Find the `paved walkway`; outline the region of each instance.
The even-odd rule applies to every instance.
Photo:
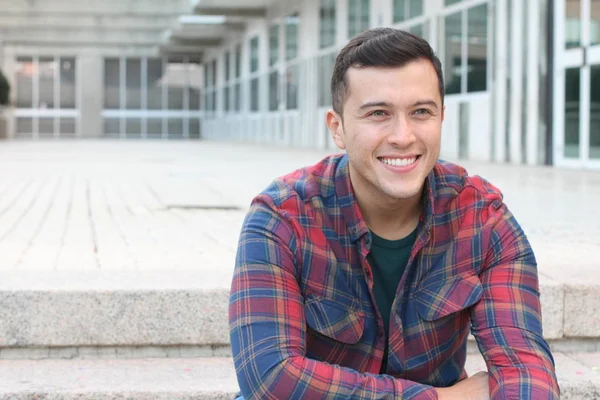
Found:
[[[127,271],[177,269],[187,270],[231,260],[245,209],[254,195],[266,186],[274,177],[319,160],[328,152],[200,142],[132,142],[128,141],[36,142],[0,142],[0,224],[0,269],[5,270],[58,271],[63,270],[116,270]],[[470,171],[484,176],[505,192],[506,201],[530,237],[538,256],[541,273],[564,279],[600,279],[594,255],[600,254],[600,173],[569,170],[466,163]]]
[[[64,141],[36,142],[0,142],[0,269],[15,271],[59,272],[64,271],[164,271],[208,269],[221,272],[222,279],[228,279],[241,223],[250,200],[275,177],[319,160],[328,152],[203,142]],[[600,252],[600,173],[571,170],[466,163],[470,173],[483,175],[504,191],[506,201],[529,235],[537,254],[541,274],[563,281],[600,281],[596,257]]]

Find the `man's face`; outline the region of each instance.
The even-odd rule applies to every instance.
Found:
[[[332,111],[327,114],[327,123],[337,146],[348,151],[352,183],[356,192],[369,193],[370,198],[383,196],[390,200],[408,199],[420,195],[425,180],[437,161],[440,149],[441,129],[444,113],[435,70],[430,61],[418,60],[401,67],[382,67],[350,68],[347,73],[348,96],[343,106],[343,117]]]

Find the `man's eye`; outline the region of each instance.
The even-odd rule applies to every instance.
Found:
[[[427,115],[432,113],[429,110],[425,109],[419,109],[414,112],[414,113],[418,115]]]
[[[386,115],[385,111],[381,110],[376,110],[371,113],[372,116],[379,117],[384,116]]]

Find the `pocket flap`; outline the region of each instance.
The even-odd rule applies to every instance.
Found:
[[[478,276],[474,275],[461,275],[448,279],[426,279],[421,285],[416,294],[416,304],[418,312],[424,320],[433,321],[443,317],[467,308],[475,304],[481,299],[483,290]]]
[[[314,296],[309,296],[305,302],[305,315],[307,323],[314,330],[324,335],[342,343],[353,344],[357,343],[363,335],[365,319],[365,315],[358,302],[354,302],[349,306],[330,299]]]

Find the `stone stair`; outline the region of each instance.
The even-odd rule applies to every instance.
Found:
[[[79,359],[67,360],[0,360],[0,400],[27,400],[34,399],[57,400],[112,400],[117,399],[142,400],[230,400],[234,398],[238,388],[231,358],[213,358],[128,359],[84,360]],[[559,384],[561,388],[561,399],[566,400],[595,399],[600,398],[600,373],[596,365],[600,365],[600,353],[563,354],[558,352],[555,356]],[[469,374],[486,369],[480,355],[472,354],[467,359],[467,370]]]
[[[217,144],[135,143],[21,143],[11,142],[10,148],[0,148],[0,168],[11,173],[0,176],[0,399],[231,399],[238,390],[230,355],[227,306],[237,236],[248,201],[276,176],[320,159],[324,154]],[[510,166],[474,165],[471,171],[483,175],[504,191],[508,204],[523,225],[533,245],[538,261],[545,336],[553,349],[564,399],[600,399],[600,278],[597,257],[600,252],[600,225],[594,218],[600,198],[600,180],[586,172],[539,169]],[[467,370],[472,373],[485,368],[472,341]]]

